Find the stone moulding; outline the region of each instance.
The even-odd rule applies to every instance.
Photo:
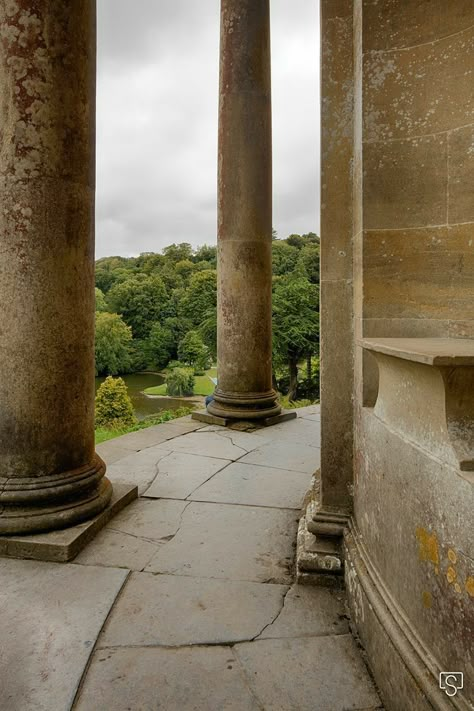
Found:
[[[99,456],[95,455],[91,463],[62,474],[43,477],[13,477],[0,479],[0,535],[12,535],[38,533],[72,526],[97,515],[108,506],[112,498],[112,485],[105,475],[106,465]]]
[[[371,338],[362,340],[359,344],[376,355],[379,371],[379,388],[374,414],[392,430],[446,464],[455,468],[458,474],[469,481],[474,482],[474,340],[466,339],[419,338],[414,339]]]
[[[307,496],[304,512],[299,523],[297,538],[297,578],[299,583],[336,587],[340,587],[343,583],[344,563],[341,543],[343,531],[348,521],[348,517],[341,513],[322,510],[319,504],[319,470],[313,477],[311,489]]]
[[[399,606],[390,594],[372,563],[353,518],[344,534],[345,579],[351,615],[367,653],[370,666],[388,709],[409,709],[413,711],[454,711],[472,711],[472,707],[461,691],[451,698],[439,689],[439,673],[444,670],[415,632]],[[398,698],[390,698],[395,683]],[[385,635],[391,645],[380,643]],[[399,659],[393,658],[394,652]]]

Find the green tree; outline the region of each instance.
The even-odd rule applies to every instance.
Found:
[[[173,243],[162,250],[164,256],[169,260],[175,263],[184,260],[191,260],[193,253],[193,249],[189,243],[185,243],[175,244]]]
[[[203,270],[192,275],[189,282],[189,286],[185,291],[179,305],[178,312],[179,316],[189,320],[192,328],[198,327],[202,320],[204,315],[211,309],[215,309],[217,305],[217,275],[215,270]]]
[[[311,243],[302,247],[299,253],[298,260],[298,266],[301,266],[312,284],[319,284],[320,274],[320,251],[319,244],[316,243],[312,244]]]
[[[317,351],[319,339],[319,315],[318,311],[319,293],[318,287],[311,283],[305,276],[289,275],[276,282],[273,295],[273,349],[275,364],[281,364],[286,363],[289,370],[290,383],[288,396],[290,400],[295,400],[298,381],[298,362],[302,358]]]
[[[107,312],[108,308],[105,296],[103,292],[97,287],[95,287],[95,312]]]
[[[194,392],[194,374],[191,369],[185,368],[175,367],[168,372],[166,380],[168,395],[176,397],[192,396]]]
[[[273,274],[278,276],[290,273],[295,267],[299,257],[299,250],[294,246],[290,245],[285,241],[276,240],[272,242],[272,262]]]
[[[159,323],[154,323],[151,329],[148,341],[150,360],[159,368],[164,368],[168,363],[176,354],[175,339],[172,331]]]
[[[108,301],[113,310],[122,315],[125,321],[132,329],[134,338],[147,338],[154,322],[159,321],[161,315],[165,309],[168,298],[166,289],[161,277],[156,275],[140,276],[135,275],[112,287],[108,295]]]
[[[130,369],[131,363],[130,351],[132,339],[132,335],[130,327],[125,324],[122,318],[118,314],[103,312],[97,312],[95,320],[95,365],[96,375],[106,374],[111,375],[126,372]]]
[[[196,371],[204,371],[209,365],[209,352],[203,341],[202,337],[199,332],[193,330],[188,332],[180,342],[178,348],[178,357],[180,361],[190,366]]]
[[[203,262],[207,262],[211,268],[216,268],[217,260],[217,246],[203,245],[197,249],[193,259],[196,263]]]
[[[203,320],[199,326],[199,332],[201,335],[204,343],[209,350],[210,355],[213,360],[216,360],[217,356],[217,308],[213,308],[206,312]]]
[[[113,378],[109,375],[98,389],[95,401],[95,424],[97,428],[118,429],[124,429],[134,425],[136,422],[132,404],[125,383],[122,378]]]

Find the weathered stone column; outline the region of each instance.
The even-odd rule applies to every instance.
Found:
[[[211,414],[227,418],[248,419],[267,418],[281,413],[276,393],[272,387],[271,281],[272,215],[271,81],[270,74],[270,25],[269,0],[221,0],[221,47],[220,70],[218,211],[218,383],[214,401],[207,407]]]
[[[95,95],[95,2],[91,0],[11,0],[0,4],[0,179],[1,201],[0,224],[0,533],[24,533],[63,527],[89,517],[104,509],[111,497],[111,485],[104,477],[105,465],[94,453],[94,216],[95,167],[94,152]]]

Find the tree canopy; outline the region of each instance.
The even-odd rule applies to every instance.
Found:
[[[186,242],[168,245],[160,254],[148,252],[128,258],[114,256],[97,260],[96,267],[96,368],[98,373],[113,374],[141,370],[149,367],[164,369],[169,363],[178,359],[191,368],[200,370],[217,357],[217,247],[204,244],[196,249]],[[273,230],[272,241],[273,296],[273,346],[275,374],[279,387],[293,398],[301,386],[298,367],[305,358],[309,374],[317,366],[319,351],[319,239],[313,231],[303,235],[293,234],[282,240]]]

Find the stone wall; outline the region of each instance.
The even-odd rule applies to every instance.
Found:
[[[378,390],[378,371],[375,359],[358,344],[360,337],[437,337],[474,338],[474,330],[474,24],[474,3],[470,0],[353,0],[353,80],[354,102],[352,179],[354,363],[354,518],[346,542],[347,564],[346,576],[353,614],[388,709],[468,708],[467,699],[474,699],[474,590],[472,514],[474,507],[474,484],[454,467],[384,426],[372,413]],[[463,670],[466,687],[454,706],[438,687],[438,671]],[[335,357],[331,367],[339,367]]]

